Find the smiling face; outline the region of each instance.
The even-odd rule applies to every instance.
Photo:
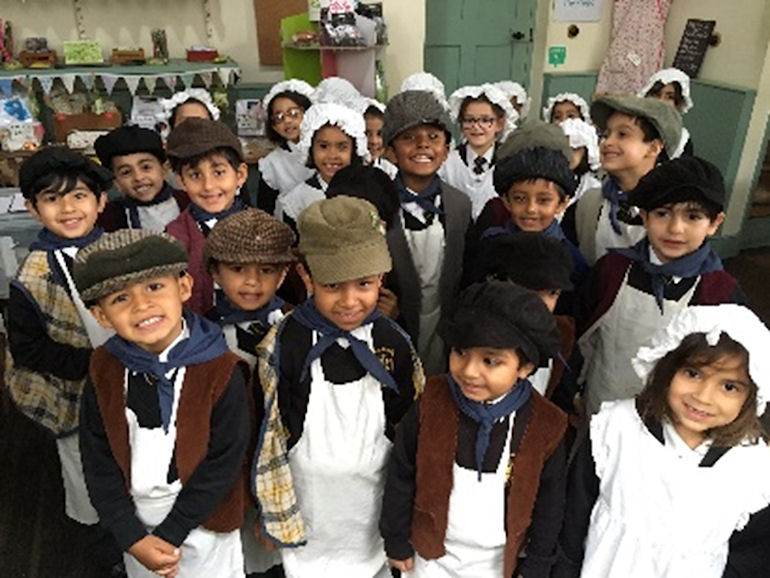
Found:
[[[141,202],[148,202],[154,199],[164,187],[167,170],[157,157],[149,153],[140,152],[132,154],[117,156],[112,159],[112,166],[117,188],[125,195]]]
[[[519,379],[525,378],[533,372],[534,366],[531,362],[523,363],[515,349],[500,349],[480,347],[466,349],[452,348],[449,357],[449,367],[451,375],[460,388],[464,396],[472,401],[483,402],[492,401],[499,398],[511,390]]]
[[[63,192],[50,188],[37,193],[34,204],[30,199],[25,201],[26,208],[50,231],[61,238],[74,239],[84,237],[92,231],[95,225],[99,214],[103,211],[107,199],[104,193],[96,194],[78,179],[73,189],[67,192]]]
[[[119,336],[152,353],[159,353],[166,349],[182,332],[182,321],[183,303],[190,298],[192,290],[192,279],[187,273],[180,277],[172,275],[163,276],[142,281],[110,294],[98,300],[98,304],[90,309],[102,327],[114,329]]]
[[[270,121],[274,129],[280,136],[288,141],[296,143],[299,139],[300,135],[300,126],[304,116],[304,109],[291,99],[286,97],[277,97],[270,101]]]
[[[707,238],[715,234],[724,219],[724,213],[719,213],[713,221],[697,203],[681,202],[660,207],[647,211],[640,212],[651,247],[659,259],[664,263],[683,257],[697,250]]]
[[[194,204],[211,213],[219,213],[230,208],[240,187],[245,183],[247,175],[247,167],[245,163],[241,163],[236,170],[222,154],[215,154],[210,157],[203,159],[195,166],[186,165],[182,167],[179,176],[180,183]]]
[[[744,359],[736,355],[727,355],[710,364],[701,367],[687,366],[680,368],[674,375],[670,384],[667,399],[674,426],[682,439],[693,449],[706,438],[707,431],[731,423],[737,419],[748,397],[752,387]]]
[[[463,135],[474,152],[481,157],[495,142],[498,135],[504,129],[504,118],[497,116],[493,107],[490,103],[483,100],[474,100],[467,103],[461,112],[460,122]]]
[[[312,278],[312,292],[316,307],[321,315],[322,315],[341,329],[351,331],[360,326],[363,322],[377,307],[379,296],[379,291],[382,286],[383,274],[332,284],[321,284]]]
[[[364,116],[365,122],[365,132],[367,140],[367,144],[369,152],[373,160],[379,158],[384,152],[384,142],[382,136],[382,131],[384,124],[383,118],[370,114]]]
[[[551,113],[551,123],[557,124],[568,119],[579,119],[584,120],[578,106],[570,101],[563,101],[555,103]]]
[[[568,198],[561,199],[558,188],[554,182],[540,178],[528,181],[519,181],[514,183],[502,200],[511,215],[511,220],[515,226],[524,231],[540,232],[547,228],[553,221],[557,214],[561,213],[567,206]]]
[[[635,186],[639,179],[654,168],[656,160],[663,148],[662,141],[656,138],[646,143],[644,132],[632,116],[619,112],[615,112],[608,118],[605,131],[600,142],[600,155],[602,167],[610,174]]]
[[[311,151],[313,162],[320,176],[328,184],[337,171],[351,164],[353,155],[353,139],[337,126],[327,125],[314,132]]]
[[[267,305],[274,296],[286,277],[288,268],[284,266],[254,263],[243,264],[237,263],[218,263],[212,273],[212,277],[219,285],[232,305],[242,310],[249,311],[255,311]]]
[[[436,125],[422,124],[403,131],[394,138],[391,145],[394,155],[405,185],[416,192],[421,192],[432,180],[447,157],[449,152],[449,147],[444,130]]]

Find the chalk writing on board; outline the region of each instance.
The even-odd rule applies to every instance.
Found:
[[[688,19],[673,63],[673,66],[681,70],[686,73],[692,78],[696,77],[703,62],[709,42],[717,21],[711,20]]]
[[[599,21],[601,18],[603,0],[554,0],[552,16],[554,21],[570,22],[589,21]]]

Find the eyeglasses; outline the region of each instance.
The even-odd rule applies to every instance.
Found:
[[[290,119],[294,120],[302,116],[304,112],[301,108],[295,107],[285,111],[277,113],[272,116],[272,124],[277,125],[282,124],[285,120]]]
[[[482,128],[487,129],[491,128],[497,120],[495,117],[486,116],[484,117],[465,117],[461,118],[461,124],[463,128],[472,128],[475,124]]]

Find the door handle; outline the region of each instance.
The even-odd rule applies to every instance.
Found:
[[[511,33],[511,36],[513,40],[515,40],[519,41],[524,39],[525,38],[525,34],[520,31],[516,31]]]

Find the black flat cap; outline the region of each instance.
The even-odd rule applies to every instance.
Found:
[[[95,182],[97,189],[94,193],[98,194],[107,190],[112,182],[112,173],[83,155],[74,152],[63,146],[51,146],[38,151],[23,163],[19,172],[19,182],[22,193],[25,198],[30,199],[35,195],[34,185],[41,178],[51,174],[74,175],[85,175]]]
[[[719,210],[723,210],[725,195],[725,187],[721,172],[714,164],[697,157],[685,156],[662,163],[645,175],[628,195],[629,203],[642,209],[649,210],[668,204],[688,201],[705,202],[718,206]]]
[[[136,126],[126,126],[115,129],[95,140],[94,147],[95,151],[103,167],[111,168],[112,159],[116,156],[121,156],[144,152],[151,154],[157,158],[161,163],[166,160],[166,156],[162,141],[159,134],[152,130]]]

